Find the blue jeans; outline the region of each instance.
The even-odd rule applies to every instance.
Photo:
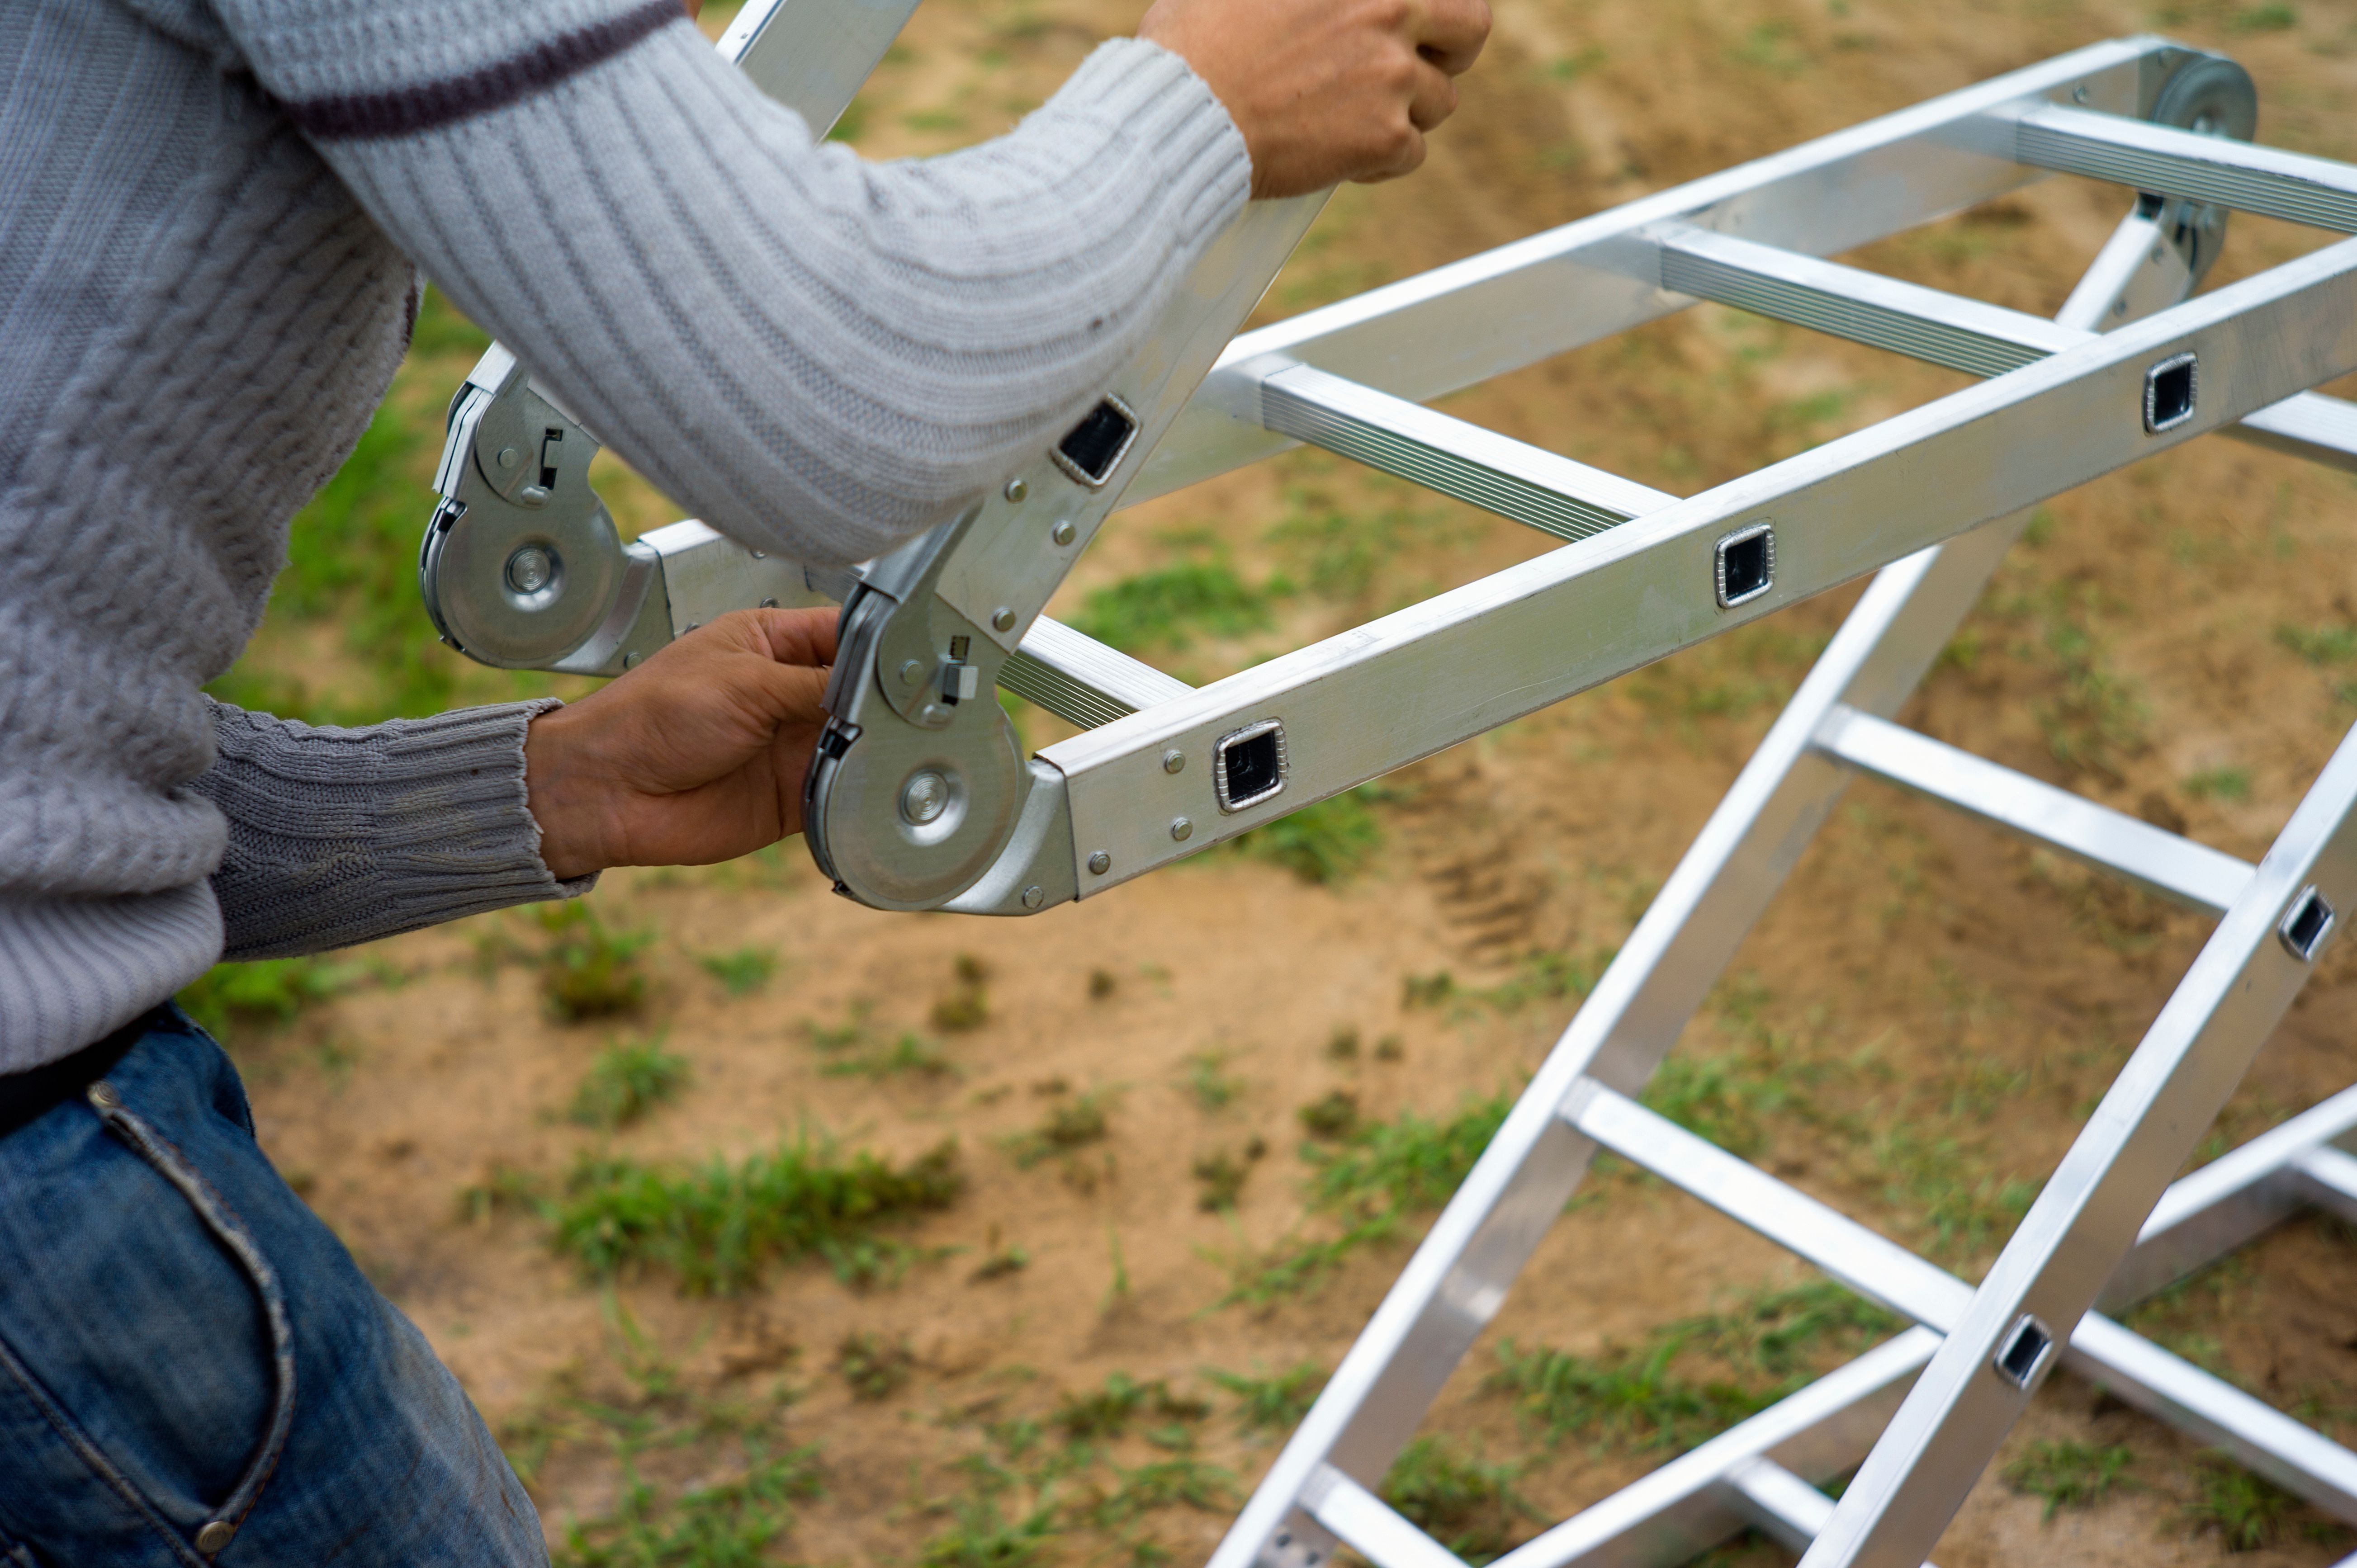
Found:
[[[196,1568],[546,1564],[547,1555],[533,1505],[472,1405],[416,1329],[367,1282],[337,1238],[284,1183],[257,1145],[244,1090],[221,1047],[176,1010],[161,1014],[103,1078],[0,1139],[0,1563],[9,1568]]]

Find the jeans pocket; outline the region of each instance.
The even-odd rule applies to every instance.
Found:
[[[86,1097],[110,1131],[175,1188],[240,1268],[258,1299],[271,1340],[273,1395],[264,1429],[234,1487],[196,1532],[195,1548],[208,1559],[224,1550],[255,1503],[285,1448],[294,1412],[296,1364],[289,1316],[278,1277],[248,1229],[185,1155],[142,1117],[127,1109],[113,1086],[102,1079],[91,1087]],[[0,1568],[12,1568],[1,1555]]]

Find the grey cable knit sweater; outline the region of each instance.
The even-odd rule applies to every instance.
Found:
[[[198,689],[231,665],[259,621],[293,514],[350,452],[404,350],[419,268],[510,347],[602,437],[705,521],[749,542],[829,563],[862,559],[937,521],[1030,454],[1086,406],[1192,260],[1247,197],[1244,145],[1218,102],[1175,56],[1135,40],[1103,46],[1054,100],[1002,139],[942,159],[874,166],[824,144],[720,61],[670,0],[0,0],[0,1073],[24,1069],[89,1043],[184,985],[217,959],[316,950],[565,891],[542,865],[522,782],[526,703],[354,730],[317,730],[210,703]]]

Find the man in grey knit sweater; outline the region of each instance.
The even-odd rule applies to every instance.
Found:
[[[230,666],[259,621],[293,515],[353,447],[404,351],[421,268],[617,449],[705,520],[744,542],[823,564],[863,560],[947,517],[1067,426],[1133,350],[1178,278],[1246,199],[1411,170],[1487,31],[1482,0],[1166,0],[1008,135],[952,156],[878,166],[823,144],[714,55],[674,0],[0,0],[0,1564],[544,1563],[533,1510],[453,1379],[260,1156],[234,1070],[167,1000],[216,960],[317,950],[585,887],[605,865],[713,862],[791,833],[834,635],[832,615],[757,611],[716,621],[587,701],[478,709],[353,730],[316,729],[210,702],[199,688]]]

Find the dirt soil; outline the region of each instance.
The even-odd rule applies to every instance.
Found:
[[[940,1539],[983,1472],[984,1426],[1126,1375],[1212,1398],[1189,1449],[1251,1486],[1277,1437],[1242,1430],[1204,1371],[1332,1368],[1396,1273],[1428,1212],[1302,1290],[1225,1306],[1236,1261],[1337,1227],[1309,1206],[1299,1108],[1343,1089],[1365,1121],[1437,1117],[1525,1081],[1583,989],[1531,955],[1570,955],[1587,977],[1625,935],[1852,601],[1853,585],[1466,745],[1391,779],[1372,864],[1327,885],[1230,851],[1022,922],[882,915],[830,896],[796,845],[735,868],[611,874],[593,899],[609,927],[654,932],[636,1015],[570,1025],[549,1014],[533,967],[499,955],[539,939],[518,913],[393,940],[363,953],[376,978],[236,1041],[268,1148],[521,1452],[580,1391],[626,1402],[634,1332],[699,1399],[793,1392],[780,1430],[820,1447],[824,1486],[770,1552],[841,1565],[961,1561]],[[1694,1099],[1769,1169],[1970,1275],[1983,1269],[2206,935],[2207,925],[1889,789],[1857,784],[1678,1050],[1726,1080]],[[2357,156],[2357,6],[1835,0],[1497,0],[1497,36],[1418,177],[1341,194],[1262,310],[1270,318],[1441,263],[2093,40],[2158,27],[2238,56],[2260,82],[2266,140],[2338,156]],[[2260,853],[2357,713],[2351,478],[2211,438],[2055,500],[1904,717],[1929,733],[2248,857]],[[893,1233],[925,1251],[899,1281],[854,1289],[816,1262],[773,1267],[749,1294],[697,1298],[659,1270],[601,1283],[556,1253],[527,1208],[482,1199],[509,1172],[554,1182],[587,1152],[690,1164],[771,1149],[802,1130],[905,1159],[952,1136],[969,1185],[949,1208]],[[1959,378],[1706,306],[1448,400],[1451,413],[1683,494],[1953,390]],[[1782,1252],[1625,1169],[1600,1175],[1558,1225],[1426,1426],[1494,1464],[1550,1520],[1594,1500],[1667,1456],[1641,1430],[1549,1439],[1485,1380],[1506,1342],[1594,1356],[1809,1277]],[[1059,605],[1177,558],[1324,582],[1280,597],[1273,627],[1155,655],[1196,680],[1530,556],[1551,542],[1308,454],[1229,477],[1117,518]],[[2199,1447],[2067,1375],[2055,1377],[2000,1458],[2059,1438],[2133,1451],[2132,1485],[2055,1515],[1991,1471],[1940,1543],[1941,1564],[2208,1563],[2229,1543],[2201,1520]],[[2300,1219],[2137,1319],[2141,1327],[2347,1439],[2357,1422],[2357,1254],[2345,1230]],[[855,113],[856,140],[874,156],[937,151],[989,134],[1045,95],[1094,40],[1134,23],[1125,4],[931,0]],[[2126,204],[2119,189],[2059,179],[1850,258],[1910,279],[2050,314]],[[2213,1155],[2349,1083],[2357,950],[2343,942],[2260,1058],[2204,1152]],[[676,1101],[609,1135],[563,1116],[598,1050],[658,1034],[693,1073]],[[1234,1493],[1035,1542],[1049,1561],[1201,1559],[1232,1511]],[[532,1477],[553,1541],[628,1503],[610,1447],[554,1441]],[[832,1077],[812,1035],[846,1024],[938,1048],[948,1070]],[[1109,1108],[1110,1137],[1025,1167],[1006,1142],[1091,1093]],[[2294,1509],[2248,1563],[2322,1564],[2352,1549],[2348,1532]],[[860,1332],[909,1343],[906,1381],[866,1399],[837,1371],[838,1347]],[[2314,248],[2319,236],[2237,218],[2220,281]],[[780,955],[774,980],[734,995],[698,960],[752,947]],[[1249,1173],[1232,1214],[1202,1210],[1195,1162],[1222,1151]],[[1355,521],[1313,559],[1280,522],[1315,514]],[[655,1454],[639,1463],[665,1486],[714,1476]],[[1824,1368],[1864,1341],[1835,1337],[1803,1358]],[[982,1262],[1020,1249],[1027,1264],[977,1279]],[[1788,1561],[1754,1539],[1726,1562]],[[640,486],[637,522],[668,521]],[[1032,745],[1061,732],[1028,713]]]

